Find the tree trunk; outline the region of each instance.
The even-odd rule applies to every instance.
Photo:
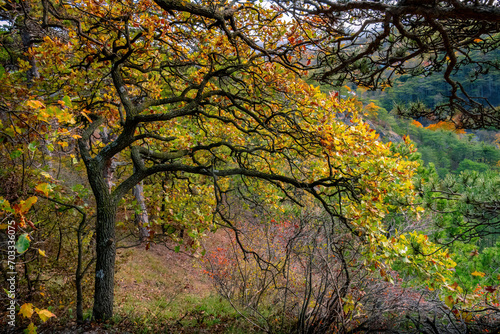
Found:
[[[115,235],[115,222],[117,209],[117,205],[110,200],[99,200],[97,204],[96,246],[96,269],[94,297],[93,318],[99,321],[108,319],[112,317],[113,313],[114,283],[114,274],[116,250]]]
[[[90,264],[93,262],[93,258],[84,270],[83,265],[83,235],[85,226],[87,222],[86,219],[86,214],[82,211],[82,219],[79,224],[77,231],[77,245],[78,249],[77,262],[77,267],[75,275],[75,280],[77,296],[76,303],[76,311],[77,323],[83,323],[83,294],[82,281]]]
[[[82,276],[78,275],[75,280],[76,286],[77,299],[76,306],[76,313],[77,323],[80,324],[83,322],[83,303],[82,280]]]
[[[149,218],[146,205],[143,194],[143,186],[142,181],[135,186],[133,190],[133,194],[135,197],[140,209],[140,213],[135,215],[135,220],[139,230],[139,240],[142,242],[148,239],[149,235]]]

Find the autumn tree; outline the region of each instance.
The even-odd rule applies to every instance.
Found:
[[[24,1],[2,1],[0,5],[0,79],[2,83],[0,90],[0,162],[2,166],[0,174],[0,230],[4,232],[11,227],[16,230],[15,256],[16,270],[20,279],[17,286],[17,302],[21,305],[20,314],[29,319],[28,332],[34,332],[38,316],[43,322],[54,315],[47,310],[37,308],[50,294],[45,274],[53,271],[75,283],[76,289],[77,320],[83,320],[83,299],[82,282],[85,274],[91,267],[92,261],[84,251],[84,234],[88,235],[89,211],[82,207],[85,190],[81,187],[72,191],[73,184],[58,180],[62,165],[76,161],[75,152],[68,146],[68,142],[74,142],[74,133],[69,130],[74,122],[71,114],[62,109],[63,102],[53,104],[47,108],[40,101],[34,100],[34,93],[41,82],[37,64],[32,48],[41,43],[43,38],[59,38],[62,32],[43,25],[41,6],[37,2]],[[1,268],[3,275],[14,270],[4,261]],[[2,252],[7,252],[7,246],[6,234],[2,233]],[[66,294],[59,294],[62,305]],[[79,216],[75,225],[74,214]],[[73,175],[74,181],[79,179]]]
[[[94,193],[97,211],[96,234],[96,261],[94,318],[100,320],[112,317],[114,269],[117,239],[115,230],[117,210],[121,200],[140,182],[154,175],[167,175],[172,182],[205,178],[215,200],[211,212],[196,221],[193,237],[226,216],[224,194],[232,190],[228,179],[236,177],[247,183],[257,182],[255,187],[266,193],[270,205],[282,197],[300,205],[306,199],[319,201],[328,214],[333,225],[342,224],[365,241],[377,242],[376,232],[384,209],[383,201],[386,196],[405,195],[411,187],[410,179],[416,164],[405,160],[377,141],[377,136],[359,117],[355,103],[326,96],[300,78],[308,75],[303,69],[312,57],[303,43],[314,28],[304,21],[299,30],[296,23],[282,19],[279,11],[248,3],[230,7],[223,3],[219,4],[158,1],[159,7],[148,1],[112,2],[105,1],[58,3],[43,1],[45,25],[66,32],[60,36],[46,36],[41,44],[31,51],[39,65],[40,77],[34,110],[42,114],[58,103],[80,121],[79,155],[86,165],[88,179]],[[118,176],[113,172],[117,162],[124,167]]]

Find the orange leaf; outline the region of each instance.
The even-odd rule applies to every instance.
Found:
[[[37,202],[37,198],[36,196],[32,196],[26,200],[21,200],[19,204],[15,206],[16,212],[20,214],[24,214],[24,213],[28,212],[32,205],[36,203]]]
[[[486,274],[482,272],[474,271],[475,272],[471,273],[471,275],[476,276],[484,277]]]

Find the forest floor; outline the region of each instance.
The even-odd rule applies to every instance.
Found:
[[[129,248],[124,248],[117,251],[117,268],[115,276],[115,297],[114,318],[106,324],[98,324],[90,322],[78,325],[73,321],[61,322],[39,326],[38,333],[90,334],[111,333],[241,333],[254,332],[225,299],[219,296],[210,279],[204,271],[204,261],[189,252],[174,252],[175,244],[151,244],[147,251],[145,245]],[[225,232],[220,231],[205,239],[205,248],[208,252],[228,242],[228,237]]]

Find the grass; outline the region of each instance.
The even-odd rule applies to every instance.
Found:
[[[176,331],[168,331],[174,328],[180,332],[195,333],[248,333],[253,331],[244,320],[225,299],[217,295],[209,295],[204,297],[200,297],[188,294],[184,294],[170,300],[165,298],[152,299],[145,303],[140,303],[142,307],[148,309],[148,312],[140,312],[141,308],[135,309],[125,306],[121,307],[121,311],[114,321],[116,323],[125,322],[129,328],[134,328],[133,333],[159,333],[178,332]]]
[[[197,259],[184,254],[175,253],[160,246],[154,246],[148,251],[141,249],[128,249],[119,253],[117,265],[115,296],[115,317],[110,325],[114,329],[123,328],[132,333],[256,333],[253,329],[237,311],[232,307],[228,301],[218,295],[208,278],[202,272]]]

